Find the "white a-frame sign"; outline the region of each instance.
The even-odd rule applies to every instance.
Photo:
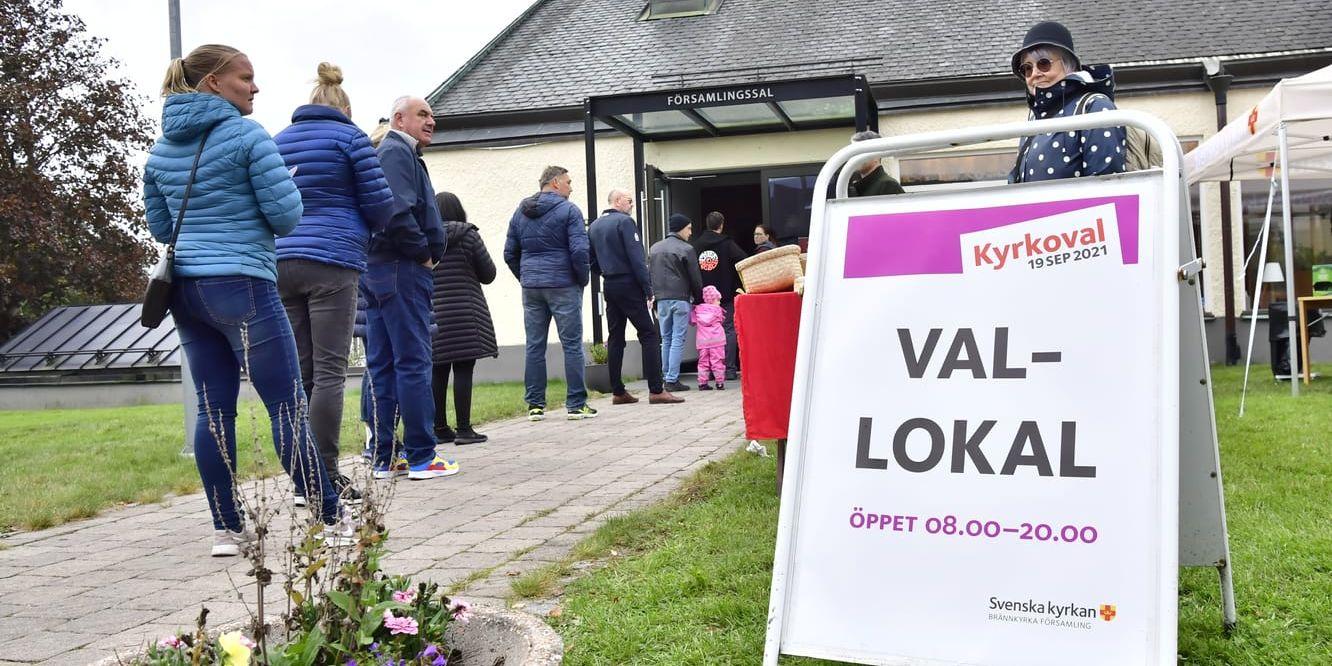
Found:
[[[1115,111],[1075,117],[866,141],[843,148],[822,169],[814,192],[825,193],[838,172],[837,200],[816,195],[791,418],[791,436],[774,567],[764,664],[790,654],[873,664],[1172,664],[1176,661],[1177,566],[1215,566],[1221,573],[1226,624],[1235,622],[1220,470],[1188,205],[1177,139],[1161,121],[1142,113]],[[1027,135],[1085,130],[1107,126],[1138,126],[1166,147],[1164,168],[1122,175],[847,200],[848,175],[869,159]]]

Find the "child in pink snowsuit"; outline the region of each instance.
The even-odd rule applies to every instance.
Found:
[[[717,390],[724,390],[724,383],[726,344],[726,337],[723,325],[726,315],[725,310],[720,306],[721,294],[715,287],[710,285],[704,287],[702,291],[704,303],[693,307],[690,318],[691,323],[697,327],[696,336],[696,345],[699,357],[697,366],[698,372],[699,390],[712,390],[709,380],[710,370]]]

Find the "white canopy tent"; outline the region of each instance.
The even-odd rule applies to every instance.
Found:
[[[1288,319],[1292,395],[1299,395],[1299,382],[1295,379],[1297,352],[1293,255],[1293,231],[1291,217],[1289,179],[1294,178],[1332,178],[1332,65],[1299,77],[1281,80],[1256,106],[1242,114],[1185,156],[1184,169],[1188,182],[1235,180],[1267,180],[1270,184],[1266,219],[1258,243],[1260,250],[1259,267],[1265,266],[1273,200],[1279,183],[1283,203],[1282,212],[1284,231],[1284,274],[1291,315]],[[1247,382],[1256,321],[1256,292],[1262,283],[1256,281],[1246,361],[1245,386]]]

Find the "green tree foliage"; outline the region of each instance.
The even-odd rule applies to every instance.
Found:
[[[6,339],[51,308],[70,304],[135,301],[141,294],[147,265],[154,255],[139,202],[139,174],[130,157],[150,147],[150,125],[128,80],[110,78],[115,62],[101,54],[102,40],[87,35],[81,19],[63,12],[60,0],[0,0],[0,111],[0,340]]]

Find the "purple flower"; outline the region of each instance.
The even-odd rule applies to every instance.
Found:
[[[438,656],[431,662],[431,666],[447,666],[447,659],[442,655]]]
[[[346,663],[345,666],[359,666],[359,664],[357,660],[353,658],[349,658]]]
[[[373,642],[370,646],[371,652],[377,655],[380,647],[378,642]]]
[[[418,632],[418,625],[415,619],[411,617],[397,617],[393,615],[391,611],[386,609],[384,612],[384,624],[390,631],[392,635],[406,634],[415,636]]]
[[[432,659],[439,654],[438,650],[434,644],[428,644],[422,653],[422,656],[426,658]]]

